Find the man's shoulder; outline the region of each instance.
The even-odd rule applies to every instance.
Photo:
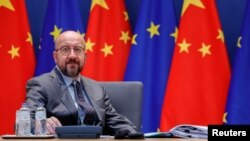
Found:
[[[97,89],[102,89],[103,87],[101,84],[101,82],[93,79],[85,76],[81,76],[83,84],[85,87],[91,87]]]
[[[91,78],[85,76],[81,76],[81,78],[84,84],[89,85],[99,85],[98,81],[95,80]]]
[[[43,82],[48,82],[48,79],[52,77],[53,77],[53,71],[45,73],[44,73],[34,77],[28,80],[30,81],[27,82],[32,82],[36,81]]]

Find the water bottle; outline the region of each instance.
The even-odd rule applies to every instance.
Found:
[[[23,104],[22,105],[22,106],[19,111],[19,121],[18,132],[18,136],[30,136],[31,134],[31,123],[30,114],[30,110],[27,104],[25,103]]]
[[[39,107],[36,109],[35,116],[35,135],[40,136],[46,135],[47,134],[46,121],[46,117],[47,119],[46,114],[46,109],[43,107]]]

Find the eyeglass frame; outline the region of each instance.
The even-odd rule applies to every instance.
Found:
[[[64,56],[68,56],[71,52],[72,49],[73,49],[75,55],[79,56],[80,55],[83,53],[84,55],[85,51],[85,48],[81,46],[73,46],[73,48],[70,47],[69,45],[65,45],[55,50],[56,52],[59,51],[60,51],[60,53]],[[63,53],[62,49],[65,48],[69,49],[70,48],[69,52],[67,54]],[[81,51],[82,52],[78,52],[74,50],[76,49],[80,49]]]

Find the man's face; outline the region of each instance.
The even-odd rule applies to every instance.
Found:
[[[56,41],[56,49],[53,54],[54,58],[55,61],[58,66],[63,74],[70,77],[75,78],[77,78],[79,74],[82,70],[85,62],[85,52],[84,41],[80,34],[77,33],[72,31],[68,31],[70,32],[65,32],[60,35]]]

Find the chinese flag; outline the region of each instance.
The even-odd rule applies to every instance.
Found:
[[[217,124],[221,124],[225,107],[226,99],[229,86],[230,76],[230,68],[224,41],[224,37],[217,12],[214,0],[184,0],[179,30],[179,33],[173,57],[168,84],[166,88],[165,97],[162,112],[160,129],[164,131],[168,130],[174,126],[181,124],[195,124],[200,125]]]
[[[21,0],[0,0],[0,13],[1,17],[0,28],[0,67],[1,65],[0,74],[0,91],[1,95],[0,102],[0,134],[14,134],[15,116],[15,111],[20,108],[21,104],[24,100],[25,96],[25,89],[26,81],[33,76],[35,63],[32,44],[32,37],[29,28],[28,19],[26,14],[25,1]]]
[[[124,0],[92,0],[88,25],[86,36],[85,38],[86,42],[86,46],[87,58],[83,74],[89,77],[97,80],[110,81],[114,81],[123,80],[131,44],[131,35],[132,35],[130,27],[128,18],[128,14],[125,8]]]

